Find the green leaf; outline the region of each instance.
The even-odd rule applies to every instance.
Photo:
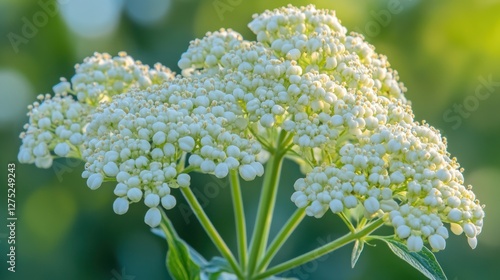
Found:
[[[162,220],[162,228],[169,247],[167,254],[166,264],[170,275],[174,279],[200,280],[201,271],[201,267],[207,263],[205,259],[178,236],[178,235],[170,221],[164,216]]]
[[[174,241],[168,243],[170,247],[167,256],[167,260],[166,262],[168,270],[173,279],[177,279],[200,280],[200,266],[192,259],[188,248],[184,243],[177,240],[172,240]]]
[[[206,264],[202,268],[204,272],[214,274],[212,273],[223,272],[232,272],[232,269],[226,259],[219,257],[214,257]]]
[[[351,257],[351,264],[352,268],[354,268],[363,250],[364,246],[364,241],[358,239],[355,243],[353,249]]]
[[[432,252],[428,248],[424,246],[420,252],[410,252],[405,244],[392,238],[376,238],[383,241],[387,244],[394,254],[400,258],[405,261],[418,270],[427,277],[432,280],[446,280],[447,278],[437,260]]]
[[[166,239],[169,245],[169,249],[166,262],[169,273],[173,279],[185,280],[237,280],[237,277],[226,259],[219,257],[214,257],[208,262],[193,248],[179,237],[168,217],[164,216],[162,223],[162,230],[152,229],[153,233],[161,237]]]

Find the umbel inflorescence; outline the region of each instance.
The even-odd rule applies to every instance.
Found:
[[[144,221],[153,228],[161,221],[159,206],[169,210],[177,204],[171,189],[191,187],[189,172],[196,171],[224,178],[235,169],[243,179],[250,180],[263,175],[266,154],[274,153],[273,140],[283,131],[291,140],[286,156],[297,161],[305,173],[305,177],[296,181],[290,192],[292,201],[300,208],[306,208],[307,215],[320,218],[329,211],[340,215],[359,210],[366,219],[383,218],[386,225],[394,228],[395,236],[406,243],[410,251],[420,251],[427,242],[434,251],[444,250],[449,227],[454,234],[465,233],[472,248],[477,246],[476,236],[481,232],[484,213],[470,186],[466,186],[458,162],[446,151],[446,141],[436,129],[422,122],[415,121],[410,102],[404,96],[405,88],[398,80],[397,72],[391,69],[386,57],[378,54],[359,34],[348,33],[332,11],[316,9],[313,5],[299,8],[289,6],[254,16],[248,27],[256,34],[257,41],[246,41],[234,30],[220,30],[193,41],[178,63],[183,74],[176,75],[161,65],[150,68],[122,53],[115,57],[97,53],[76,67],[76,75],[69,81],[64,80],[54,87],[55,96],[40,96],[40,100],[29,107],[29,122],[21,135],[22,143],[18,158],[21,163],[33,163],[42,168],[49,168],[54,158],[63,157],[81,158],[86,163],[83,175],[90,189],[97,189],[106,181],[113,182],[116,199],[112,207],[117,214],[126,214],[131,203],[142,201],[149,207]]]

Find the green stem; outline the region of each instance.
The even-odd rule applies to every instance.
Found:
[[[170,220],[163,209],[161,208],[159,208],[162,216],[162,220],[161,221],[160,226],[165,234],[166,235],[171,239],[180,239],[180,238],[174,228]]]
[[[344,222],[347,226],[351,232],[355,232],[355,229],[348,217],[344,214],[346,213],[341,212],[339,215],[340,217]]]
[[[263,273],[260,273],[251,279],[260,279],[281,273],[288,270],[313,260],[331,252],[351,242],[366,236],[378,228],[383,225],[384,222],[382,218],[368,225],[362,229],[354,233],[349,233],[321,247],[304,254],[295,258],[273,267]]]
[[[267,244],[276,198],[281,170],[284,154],[281,148],[286,146],[287,143],[283,143],[287,136],[287,132],[282,131],[278,138],[276,153],[272,154],[266,166],[262,190],[261,191],[260,201],[251,242],[250,247],[249,263],[247,272],[248,272],[247,276],[250,277],[255,272],[256,264],[261,258]]]
[[[229,175],[231,186],[232,200],[234,204],[234,211],[236,227],[237,238],[239,258],[240,264],[243,271],[246,271],[247,257],[247,241],[246,224],[242,196],[239,178],[237,170],[231,170]]]
[[[187,188],[180,188],[181,191],[200,223],[206,232],[223,257],[228,261],[235,273],[239,278],[243,278],[243,274],[234,257],[230,250],[206,214],[190,188],[186,187]]]
[[[257,271],[259,272],[263,270],[268,266],[272,259],[281,247],[300,223],[305,216],[305,208],[298,208],[294,213],[288,220],[280,231],[271,243],[268,250],[264,256],[261,262],[259,263]]]

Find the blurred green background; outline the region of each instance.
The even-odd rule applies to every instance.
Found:
[[[29,165],[17,165],[18,136],[27,120],[25,107],[34,101],[37,94],[49,92],[60,76],[72,77],[73,65],[96,51],[114,54],[122,50],[149,65],[160,62],[176,71],[178,59],[191,40],[222,27],[235,29],[247,39],[255,39],[246,26],[253,14],[290,3],[298,5],[313,3],[322,8],[335,9],[339,18],[348,29],[363,33],[380,53],[386,54],[408,89],[407,96],[413,103],[416,119],[424,119],[441,130],[448,139],[449,149],[465,169],[466,183],[474,185],[475,194],[486,206],[486,220],[477,248],[471,251],[464,236],[450,236],[446,250],[436,255],[450,279],[497,279],[500,272],[500,204],[496,201],[500,196],[500,59],[500,0],[459,1],[371,0],[266,1],[234,0],[60,0],[58,7],[53,0],[0,0],[0,153],[1,157],[0,240],[0,279],[112,279],[117,280],[170,279],[164,265],[166,245],[162,239],[150,233],[143,221],[145,206],[137,204],[124,216],[115,215],[112,210],[112,185],[106,185],[95,191],[89,190],[81,177],[82,163],[69,160],[58,160],[52,169],[41,170]],[[350,268],[351,245],[285,275],[306,279],[424,279],[404,262],[391,255],[384,244],[366,248],[355,269]],[[227,181],[215,181],[211,176],[195,176],[193,185],[213,222],[234,249],[234,226]],[[307,217],[276,258],[278,262],[320,245],[345,233],[346,229],[332,214],[320,220]],[[7,272],[6,172],[8,162],[16,163],[17,184],[16,273]],[[207,258],[218,254],[177,192],[179,206],[168,212],[180,234]],[[293,182],[301,176],[295,163],[286,162],[280,190],[274,233],[295,208],[289,199]],[[258,197],[258,186],[244,184],[248,222],[253,221]]]

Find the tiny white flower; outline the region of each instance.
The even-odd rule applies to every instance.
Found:
[[[116,198],[113,204],[113,209],[116,214],[120,215],[124,214],[128,211],[129,207],[129,201],[125,198],[121,197],[117,197],[119,198]]]
[[[255,169],[250,165],[248,164],[243,165],[239,166],[239,172],[242,178],[246,181],[250,181],[254,180],[257,174]]]
[[[309,216],[314,216],[315,218],[319,218],[323,216],[325,212],[325,206],[320,203],[319,201],[315,200],[306,208],[306,214]]]
[[[44,117],[46,118],[41,118],[38,122],[38,126],[42,129],[46,129],[50,128],[51,124],[51,122],[50,118]]]
[[[423,241],[421,237],[412,235],[407,240],[407,245],[408,249],[412,252],[418,252],[422,250],[423,245]]]
[[[115,188],[114,190],[114,194],[117,196],[123,196],[127,195],[128,187],[128,186],[122,183],[118,183]]]
[[[380,201],[380,209],[381,209],[385,212],[390,212],[394,210],[397,210],[399,207],[398,203],[394,200],[392,199],[388,199],[390,200],[384,200]]]
[[[173,208],[176,204],[176,200],[175,197],[169,194],[161,198],[161,203],[164,208],[168,210]]]
[[[429,236],[428,241],[429,239],[429,243],[433,249],[437,251],[442,250],[444,250],[446,246],[446,242],[444,238],[440,235],[436,234]]]
[[[275,122],[274,117],[272,114],[266,114],[262,116],[260,122],[263,127],[269,128],[273,126]]]
[[[461,221],[462,217],[462,213],[459,209],[455,208],[452,208],[448,214],[448,219],[452,222],[457,222]]]
[[[47,146],[45,142],[40,142],[33,150],[33,154],[37,157],[41,157],[45,156],[48,152],[48,150]]]
[[[391,183],[395,184],[399,184],[405,181],[405,177],[401,171],[396,171],[390,175]]]
[[[196,166],[199,167],[203,161],[203,158],[198,155],[194,154],[190,155],[190,156],[188,160],[190,165]]]
[[[127,196],[131,202],[137,202],[141,199],[143,194],[141,190],[138,188],[132,188],[127,191]]]
[[[140,180],[137,176],[134,176],[130,177],[127,181],[127,185],[130,187],[139,187],[140,185]]]
[[[155,207],[154,208],[150,208],[147,212],[144,219],[145,223],[149,225],[151,227],[156,227],[160,224],[161,220],[161,213],[159,209]]]
[[[219,163],[216,167],[214,171],[214,175],[218,178],[223,178],[227,176],[229,172],[229,168],[227,164],[225,163]]]
[[[201,163],[200,168],[203,173],[210,173],[214,171],[216,167],[215,163],[211,160],[206,159]]]
[[[157,194],[151,193],[147,195],[144,200],[145,205],[151,208],[152,207],[157,207],[160,202],[160,198]]]
[[[357,206],[358,202],[355,196],[351,195],[348,195],[350,196],[345,197],[343,203],[344,201],[344,205],[348,208],[353,208]]]
[[[36,157],[35,160],[35,165],[39,168],[47,169],[51,167],[53,162],[53,160],[52,156],[48,155],[46,156],[40,157]]]
[[[30,163],[33,161],[33,157],[31,154],[29,149],[25,148],[21,148],[18,154],[18,161],[21,163]]]
[[[476,232],[477,234],[476,228],[473,224],[469,223],[467,223],[462,226],[464,232],[467,237],[472,238],[476,237]]]
[[[79,145],[83,142],[83,138],[81,134],[79,133],[75,133],[70,136],[69,140],[71,143],[71,144],[75,145]]]
[[[70,91],[71,84],[68,82],[64,80],[57,84],[52,87],[54,88],[52,88],[55,94],[61,94],[66,93]]]
[[[337,126],[339,126],[343,124],[344,122],[343,117],[340,115],[335,115],[331,117],[331,119],[332,125]]]
[[[97,173],[90,175],[88,179],[87,180],[87,184],[90,189],[94,190],[98,189],[101,185],[103,181],[103,177],[100,173]]]
[[[404,239],[410,236],[411,230],[408,226],[404,225],[400,225],[399,227],[398,225],[396,232],[399,238]]]
[[[175,146],[170,143],[166,143],[163,147],[163,151],[165,156],[167,157],[171,157],[175,155],[176,149],[175,151]]]
[[[54,153],[59,156],[62,157],[64,157],[69,153],[70,149],[69,145],[66,143],[59,143],[55,146],[54,151]]]
[[[452,178],[452,177],[449,171],[445,169],[440,169],[436,172],[436,176],[437,178],[445,183],[449,182]]]
[[[364,203],[365,208],[368,213],[372,214],[376,212],[380,209],[380,205],[379,201],[375,198],[373,197],[369,197]]]
[[[193,138],[189,136],[184,136],[186,137],[183,137],[178,140],[179,146],[180,149],[186,152],[190,152],[194,149],[195,143],[194,139]]]
[[[229,146],[228,146],[226,150],[229,157],[238,158],[240,155],[240,150],[237,146],[231,145]]]
[[[337,199],[334,199],[330,201],[329,206],[330,208],[333,213],[339,213],[343,211],[343,205],[341,201]]]
[[[449,235],[447,228],[443,226],[441,226],[436,230],[436,234],[438,234],[442,236],[442,237],[446,239],[450,236]]]
[[[131,176],[130,175],[130,174],[124,171],[120,171],[116,176],[117,181],[120,183],[126,183]]]
[[[260,177],[261,176],[264,174],[264,169],[263,165],[259,162],[252,162],[250,165],[253,167],[256,173],[256,175]]]
[[[115,151],[109,151],[105,153],[105,161],[117,161],[119,158],[119,153]]]
[[[473,249],[475,249],[477,246],[477,238],[475,237],[472,238],[468,237],[467,239],[469,246]]]
[[[103,170],[105,174],[109,177],[114,177],[119,173],[119,169],[115,162],[109,162],[103,166]]]
[[[190,183],[190,176],[188,174],[182,173],[178,175],[177,179],[177,183],[178,183],[180,187],[189,187]]]

